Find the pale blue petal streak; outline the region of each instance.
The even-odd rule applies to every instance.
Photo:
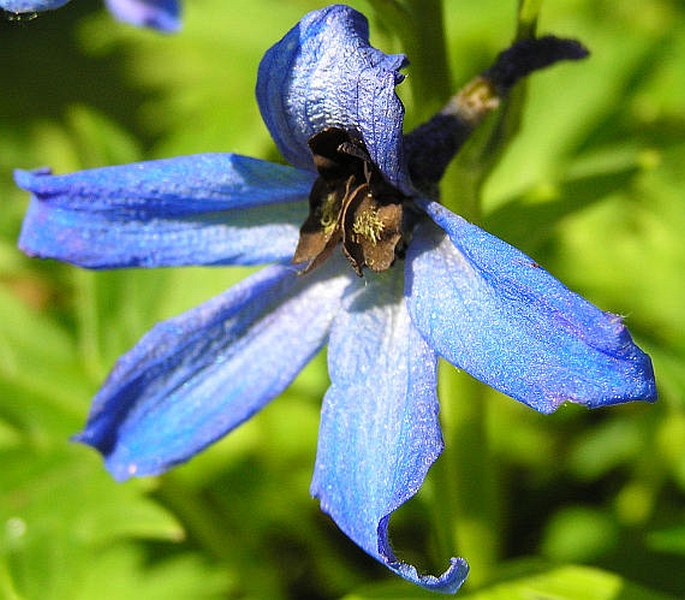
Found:
[[[108,8],[117,19],[134,25],[154,28],[164,32],[173,32],[179,30],[181,25],[179,0],[105,0]]]
[[[347,535],[372,556],[406,579],[424,587],[447,592],[457,590],[466,577],[468,567],[463,559],[452,559],[449,569],[439,577],[419,575],[413,566],[402,562],[395,556],[388,540],[388,523],[391,513],[417,493],[430,467],[442,451],[443,443],[438,420],[438,403],[436,393],[436,357],[413,326],[407,313],[403,298],[401,270],[393,269],[380,276],[368,274],[366,285],[345,299],[344,309],[334,322],[329,343],[329,371],[332,384],[324,399],[312,493],[321,500],[321,506]]]
[[[552,412],[565,400],[593,407],[636,400],[656,400],[654,375],[649,357],[634,344],[620,317],[601,310],[567,288],[523,253],[431,201],[422,206],[441,228],[427,220],[418,226],[407,256],[408,307],[414,323],[431,346],[451,363],[491,386],[544,413]]]
[[[32,193],[32,200],[22,230],[18,246],[29,255],[56,259],[92,269],[189,265],[250,264],[290,260],[297,243],[300,227],[308,212],[307,197],[314,178],[308,172],[232,154],[206,154],[102,168],[54,176],[45,171],[16,171],[17,185]]]
[[[66,4],[70,0],[0,0],[0,9],[15,13],[26,13],[39,12],[56,9]]]
[[[404,78],[398,71],[407,63],[404,55],[387,55],[369,45],[368,22],[364,16],[348,6],[334,5],[308,14],[279,42],[266,53],[259,67],[257,87],[257,98],[263,118],[279,149],[290,163],[304,169],[315,169],[306,140],[326,127],[335,126],[362,136],[372,159],[391,183],[407,193],[411,190],[407,177],[402,135],[404,108],[394,89]]]
[[[344,290],[349,282],[349,274],[334,276],[329,268],[320,269],[309,277],[300,277],[292,267],[271,266],[210,301],[180,316],[157,325],[128,353],[119,360],[94,401],[86,428],[76,439],[97,448],[105,457],[108,469],[116,479],[122,480],[134,475],[157,474],[191,457],[250,417],[284,389],[324,343]]]

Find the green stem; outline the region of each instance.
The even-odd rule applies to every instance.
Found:
[[[95,381],[102,376],[102,361],[100,341],[100,333],[98,325],[97,290],[96,274],[87,271],[76,270],[74,274],[77,292],[76,297],[78,324],[78,341],[83,361],[87,371]]]
[[[424,120],[440,109],[453,92],[444,30],[443,0],[405,0],[412,34],[404,36],[403,42],[408,56],[411,62],[411,84],[414,101],[414,117],[419,120]]]
[[[399,38],[403,49],[410,61],[409,80],[412,93],[413,105],[405,125],[410,129],[415,124],[423,121],[439,110],[452,93],[451,78],[444,32],[443,4],[441,0],[368,0],[383,24]]]
[[[498,111],[489,116],[464,146],[442,179],[443,203],[450,208],[472,222],[479,223],[482,219],[482,189],[489,176],[499,163],[507,147],[519,131],[526,97],[527,84],[525,81],[518,84],[503,101]],[[520,0],[517,17],[516,41],[535,37],[542,0]]]
[[[469,578],[470,585],[477,587],[487,581],[500,553],[499,542],[500,523],[496,484],[496,467],[489,449],[487,426],[487,404],[484,397],[485,388],[481,383],[443,362],[440,369],[439,392],[442,402],[442,420],[446,441],[446,450],[436,474],[442,481],[437,482],[443,502],[449,505],[452,513],[441,524],[449,523],[454,546],[459,555],[467,559],[471,567]],[[445,519],[443,509],[441,517]]]
[[[537,23],[543,0],[519,0],[518,18],[518,22],[516,38],[518,40],[535,37],[537,27]]]
[[[445,455],[437,467],[436,495],[441,508],[436,509],[436,515],[442,523],[449,522],[454,544],[459,554],[467,559],[471,567],[470,584],[475,587],[487,581],[501,551],[500,545],[501,513],[497,492],[498,472],[490,448],[487,427],[487,404],[484,395],[485,385],[442,363],[439,380],[439,394],[442,400],[442,418],[446,441]],[[513,89],[496,113],[490,115],[463,147],[442,181],[442,202],[477,224],[482,218],[481,202],[483,185],[499,162],[505,150],[519,130],[526,95],[525,84]],[[520,0],[516,40],[534,37],[542,0]],[[453,510],[449,516],[445,514],[445,504]]]
[[[443,204],[468,220],[477,224],[482,221],[482,195],[484,184],[499,163],[509,145],[519,131],[526,95],[526,83],[522,82],[504,99],[499,109],[486,117],[484,121],[466,142],[450,165],[441,182],[441,196]]]

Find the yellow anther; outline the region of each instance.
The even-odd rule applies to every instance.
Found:
[[[376,210],[371,209],[367,209],[356,215],[352,227],[352,231],[358,236],[366,239],[375,245],[380,241],[385,225],[378,215]]]

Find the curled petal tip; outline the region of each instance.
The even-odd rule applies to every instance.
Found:
[[[34,186],[38,178],[51,175],[53,171],[48,167],[38,168],[29,170],[21,169],[15,169],[14,176],[15,183],[21,188],[27,191],[34,191],[33,185]]]
[[[455,594],[461,587],[469,574],[469,566],[466,560],[460,557],[450,557],[449,566],[440,576],[428,574],[421,574],[415,566],[398,560],[390,545],[388,537],[388,523],[391,515],[388,515],[380,521],[378,528],[379,556],[388,568],[411,583],[432,591],[448,594]]]
[[[417,570],[414,566],[404,563],[396,561],[387,563],[387,566],[393,571],[410,582],[432,591],[448,594],[454,594],[459,590],[468,576],[469,568],[468,564],[463,558],[455,557],[450,558],[450,565],[446,571],[439,576],[427,575],[419,574]]]

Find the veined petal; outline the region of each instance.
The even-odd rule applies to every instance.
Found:
[[[0,9],[19,14],[24,13],[41,12],[43,11],[56,9],[66,4],[70,0],[0,0]]]
[[[352,274],[333,275],[339,265],[327,265],[306,278],[299,276],[293,267],[277,266],[269,267],[206,303],[180,316],[157,325],[128,353],[119,360],[94,401],[86,428],[76,439],[97,448],[104,456],[108,468],[116,479],[122,480],[134,475],[159,474],[174,465],[185,461],[250,417],[284,389],[324,343],[344,290]]]
[[[402,562],[395,556],[388,539],[388,524],[391,513],[417,493],[429,468],[442,451],[443,443],[438,420],[438,404],[436,394],[436,356],[410,322],[403,298],[401,269],[392,269],[380,275],[369,274],[367,285],[345,299],[344,309],[335,320],[329,344],[329,370],[332,384],[324,399],[312,493],[321,500],[321,506],[350,538],[372,556],[409,581],[427,588],[448,592],[455,592],[466,578],[468,567],[463,559],[451,559],[451,566],[439,577],[419,575],[415,567]]]
[[[172,32],[177,31],[181,28],[180,9],[179,0],[105,0],[110,11],[117,19],[134,25],[154,28],[164,32]]]
[[[262,116],[280,151],[290,163],[304,169],[315,169],[307,142],[311,136],[327,127],[335,126],[361,136],[373,161],[391,184],[409,194],[411,189],[408,179],[403,148],[402,131],[404,108],[395,91],[395,86],[404,79],[398,70],[408,63],[403,55],[387,55],[369,45],[368,22],[363,15],[347,6],[334,5],[308,14],[279,42],[266,53],[260,64],[256,92]]]
[[[620,317],[604,312],[568,289],[523,253],[433,202],[424,202],[423,207],[442,230],[427,220],[417,227],[407,257],[408,306],[413,322],[430,345],[450,362],[491,386],[544,413],[552,412],[566,400],[593,407],[636,400],[655,401],[656,391],[651,361],[633,342]]]
[[[95,269],[138,266],[149,267],[188,265],[249,264],[290,260],[297,243],[300,227],[308,212],[307,197],[314,177],[308,172],[232,154],[206,154],[89,170],[54,177],[46,171],[16,172],[16,184],[32,193],[33,198],[23,225],[19,247],[29,255],[52,258]]]

